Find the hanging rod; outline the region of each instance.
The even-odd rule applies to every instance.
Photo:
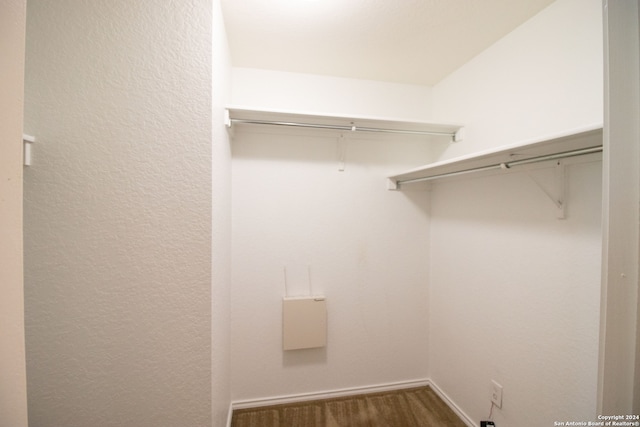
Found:
[[[358,131],[367,132],[402,134],[425,135],[448,136],[455,140],[457,133],[453,132],[421,131],[415,130],[408,130],[381,128],[360,127],[353,124],[349,126],[345,125],[329,125],[306,123],[290,122],[263,120],[235,119],[229,119],[229,123],[264,125],[296,127],[306,128],[325,129],[337,130],[354,132]]]
[[[426,177],[403,180],[398,180],[395,182],[397,186],[404,184],[408,184],[428,181],[437,179],[457,176],[477,172],[500,169],[509,169],[515,166],[541,162],[585,155],[595,153],[602,152],[603,147],[601,146],[587,148],[569,151],[547,155],[539,156],[526,159],[500,163],[453,172],[439,174]]]

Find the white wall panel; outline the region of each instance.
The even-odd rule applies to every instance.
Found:
[[[523,426],[552,425],[554,421],[595,420],[597,379],[600,264],[601,165],[587,164],[568,167],[568,219],[556,220],[553,203],[523,172],[437,184],[432,197],[430,309],[430,377],[476,422],[489,416],[489,383],[492,378],[504,386],[503,408],[492,410],[498,425]],[[441,160],[591,125],[603,122],[603,62],[601,1],[597,0],[558,0],[434,87],[434,119],[464,123],[465,141],[442,149]]]
[[[461,122],[465,127],[465,141],[442,150],[442,159],[449,158],[530,139],[534,139],[596,124],[603,123],[603,61],[601,0],[558,0],[433,87],[434,120]]]
[[[213,88],[212,140],[211,176],[212,180],[212,225],[211,304],[211,349],[212,355],[211,378],[213,426],[224,426],[229,415],[231,392],[230,314],[231,262],[231,150],[229,136],[224,125],[225,108],[230,100],[231,81],[231,64],[223,20],[219,1],[213,1],[212,84]]]
[[[438,184],[432,190],[430,312],[430,378],[476,422],[487,418],[490,412],[489,385],[492,378],[504,387],[502,409],[493,408],[493,417],[497,425],[528,427],[552,425],[554,421],[596,421],[601,241],[600,231],[601,203],[601,162],[567,165],[567,219],[556,219],[555,206],[526,173],[518,172]],[[552,168],[530,173],[540,180],[554,173]]]
[[[601,355],[600,410],[604,413],[638,413],[640,409],[640,343],[638,339],[640,320],[638,316],[638,291],[640,168],[640,49],[639,25],[640,8],[637,0],[603,1],[605,9],[605,129],[603,223],[603,276],[601,339],[603,343]]]
[[[304,74],[245,68],[234,68],[232,96],[234,105],[248,107],[303,112],[397,118],[420,121],[429,121],[431,114],[431,88],[424,86]]]
[[[386,191],[385,177],[391,170],[407,166],[425,155],[424,143],[358,139],[349,140],[344,172],[338,171],[337,138],[318,135],[246,132],[237,132],[233,142],[233,266],[232,311],[233,393],[234,401],[365,386],[425,378],[427,373],[427,312],[428,206],[425,193],[406,194]],[[282,346],[282,296],[308,296],[310,292],[327,297],[327,347],[283,353]],[[285,266],[287,270],[286,288],[284,274]]]

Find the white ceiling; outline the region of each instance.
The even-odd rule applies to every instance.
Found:
[[[222,0],[224,18],[230,45],[233,66],[275,70],[424,85],[433,85],[550,4],[554,0]]]

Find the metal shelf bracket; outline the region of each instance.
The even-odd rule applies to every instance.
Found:
[[[551,186],[543,183],[529,172],[527,175],[543,192],[553,203],[556,207],[556,214],[558,219],[566,219],[566,168],[564,162],[558,160],[553,170],[554,177],[553,178],[553,182]]]

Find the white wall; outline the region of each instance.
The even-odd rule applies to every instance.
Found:
[[[14,0],[0,3],[0,55],[3,59],[0,66],[0,115],[2,122],[0,129],[0,256],[2,263],[0,271],[0,426],[27,427],[27,405],[25,359],[23,269],[22,204],[22,145],[24,78],[24,58],[26,11],[26,2],[22,0]]]
[[[233,143],[233,270],[232,307],[233,400],[244,400],[423,379],[427,374],[427,325],[428,304],[426,292],[428,247],[428,205],[424,193],[408,194],[387,191],[385,177],[392,172],[415,166],[428,160],[428,145],[423,141],[366,137],[349,137],[345,171],[338,171],[338,134],[264,130],[256,131],[236,128]],[[233,104],[285,109],[402,117],[408,112],[403,104],[386,102],[413,92],[381,83],[322,79],[316,76],[278,75],[268,72],[234,70]],[[284,267],[290,296],[309,293],[308,266],[313,293],[326,295],[328,311],[328,343],[327,348],[282,352],[281,300],[285,293]],[[428,110],[422,90],[406,102],[424,103],[423,110]],[[271,94],[273,80],[288,81]],[[341,91],[342,87],[350,87],[348,94]]]
[[[448,158],[592,125],[603,123],[603,89],[602,16],[600,0],[557,0],[544,10],[433,87],[434,119],[464,123],[466,132],[464,142],[452,145],[443,152],[442,159]]]
[[[409,120],[429,120],[431,113],[432,88],[421,86],[305,74],[292,73],[236,67],[233,71],[232,82],[233,105],[267,109],[335,115],[355,115],[363,117],[382,117]]]
[[[556,220],[553,203],[523,172],[437,184],[432,192],[430,306],[430,377],[476,423],[490,414],[489,383],[493,378],[504,386],[504,407],[492,410],[498,425],[523,426],[551,425],[554,421],[589,420],[596,416],[596,404],[601,246],[600,222],[601,200],[601,167],[599,162],[568,166],[568,219]],[[600,0],[559,0],[434,87],[434,117],[466,124],[466,139],[443,152],[442,159],[595,124],[602,123],[602,17]],[[534,172],[547,181],[552,170]]]
[[[389,171],[429,162],[434,153],[413,154],[411,146],[386,147],[385,142],[351,144],[347,172],[336,172],[336,142],[328,137],[255,132],[239,132],[233,143],[233,279],[232,306],[233,398],[248,399],[419,378],[429,362],[428,376],[476,423],[489,415],[488,380],[495,379],[505,385],[505,407],[494,411],[494,420],[511,425],[539,425],[568,417],[594,417],[596,403],[600,253],[600,163],[569,165],[568,219],[557,220],[553,203],[523,174],[438,185],[432,196],[433,212],[421,193],[378,193],[378,185]],[[455,145],[435,144],[445,158],[586,126],[602,123],[602,17],[599,1],[559,0],[433,88],[394,88],[381,84],[234,68],[232,102],[237,105],[286,110],[395,117],[465,123],[467,130],[464,142]],[[313,350],[294,355],[282,354],[280,338],[280,298],[284,292],[283,265],[295,273],[294,292],[302,293],[306,290],[305,265],[311,264],[313,288],[327,294],[329,310],[329,344],[326,350]],[[359,253],[364,247],[368,258],[375,247],[377,261],[363,266]],[[397,333],[402,326],[416,348]],[[412,284],[389,291],[390,282]],[[414,270],[416,281],[401,279]],[[547,180],[549,170],[534,172]],[[377,329],[376,338],[362,339]]]
[[[55,1],[28,0],[25,130],[38,138],[32,165],[25,173],[25,285],[29,419],[34,426],[211,426],[211,125],[212,121],[211,66],[211,3],[201,0],[178,2],[150,1],[145,2],[72,0]]]
[[[492,378],[504,387],[503,408],[492,410],[497,425],[532,426],[553,425],[554,421],[595,420],[596,412],[600,280],[600,262],[601,162],[567,166],[567,220],[556,219],[554,204],[524,172],[473,178],[435,185],[432,191],[431,231],[430,332],[430,378],[478,425],[490,412],[489,385]],[[530,173],[540,180],[547,183],[553,175],[553,165],[548,169]]]
[[[638,324],[638,291],[640,168],[640,49],[640,8],[637,0],[615,2],[605,2],[605,135],[603,225],[603,276],[601,340],[605,345],[601,353],[601,405],[598,409],[603,413],[640,413],[640,342],[636,342],[639,336]]]
[[[219,1],[214,1],[213,8],[212,83],[213,87],[212,172],[212,296],[211,321],[212,335],[211,339],[212,355],[212,396],[213,426],[225,426],[229,414],[231,393],[230,388],[231,367],[230,362],[230,303],[231,267],[231,157],[229,136],[224,125],[224,109],[230,100],[230,60],[224,24]]]

